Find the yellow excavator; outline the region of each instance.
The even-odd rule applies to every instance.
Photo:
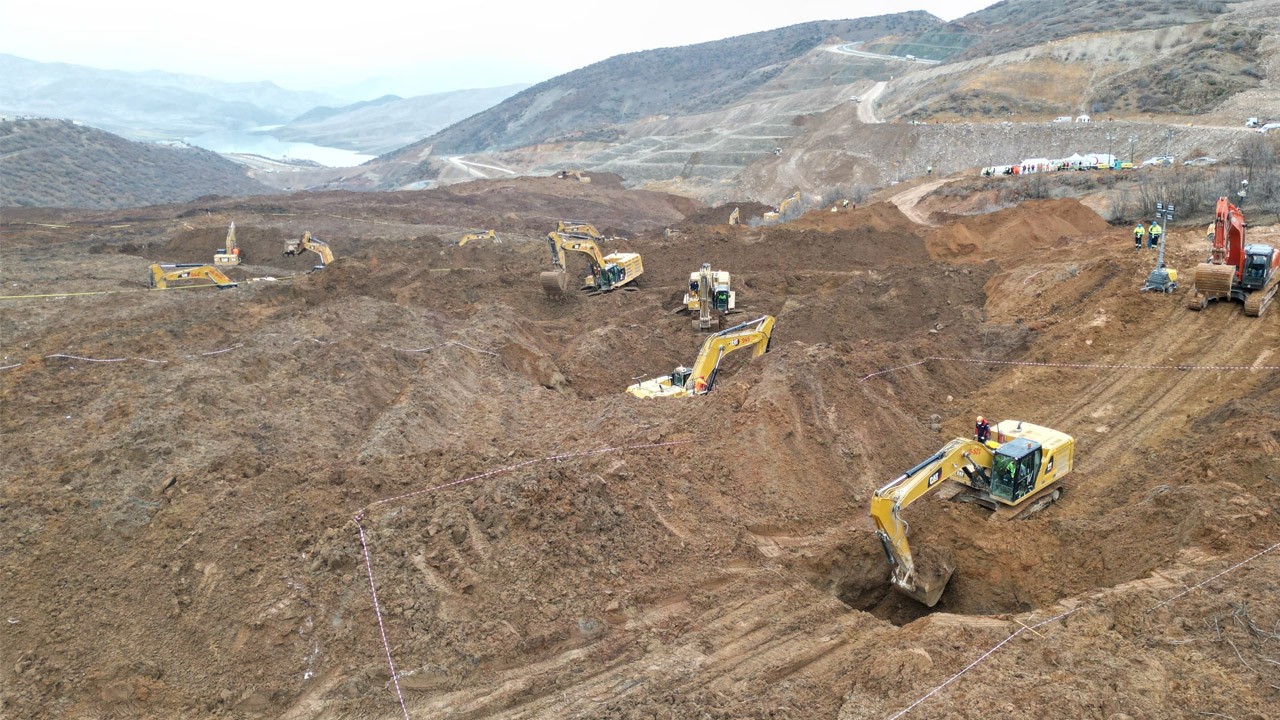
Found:
[[[238,265],[246,259],[242,254],[236,239],[235,228],[234,222],[232,222],[229,227],[225,242],[225,250],[215,251],[214,260],[214,265],[232,267]]]
[[[591,180],[583,171],[575,170],[561,170],[556,175],[557,178],[562,179],[576,179],[581,182],[590,184]]]
[[[549,297],[559,297],[565,294],[570,278],[567,268],[566,254],[570,252],[582,253],[587,256],[590,264],[590,274],[585,277],[582,289],[603,293],[634,282],[643,272],[642,258],[637,252],[618,252],[603,256],[595,239],[591,235],[572,232],[553,231],[548,233],[547,238],[555,270],[540,273],[540,283]]]
[[[463,235],[458,244],[459,247],[465,246],[469,242],[475,240],[497,240],[496,232],[491,229],[483,231],[477,230],[468,232]]]
[[[237,283],[233,281],[215,266],[199,264],[156,264],[150,266],[149,284],[152,289],[168,289],[171,283],[190,280],[205,280],[221,289],[236,287]]]
[[[891,583],[902,593],[930,607],[938,602],[954,570],[954,563],[942,556],[923,558],[913,556],[907,540],[909,525],[899,514],[912,503],[936,489],[958,500],[975,502],[996,511],[996,518],[1013,519],[1039,511],[1058,499],[1063,492],[1059,482],[1073,469],[1075,441],[1073,437],[1059,431],[1021,421],[1005,420],[990,428],[990,437],[985,442],[963,438],[954,439],[932,456],[898,476],[875,492],[871,501],[870,512],[892,570]]]
[[[767,212],[763,214],[763,219],[767,221],[776,221],[782,218],[793,204],[800,202],[802,194],[798,191],[781,202],[776,211]]]
[[[316,270],[322,269],[333,262],[334,255],[328,244],[312,237],[310,231],[306,231],[300,240],[288,240],[283,256],[295,256],[307,251],[314,252],[320,257],[320,264],[312,268]]]
[[[606,239],[604,235],[595,228],[592,224],[580,221],[570,220],[560,220],[557,224],[556,232],[585,235],[597,241],[601,241]]]
[[[736,225],[740,224],[740,209],[736,206],[731,213],[729,217],[728,224],[731,225]]]
[[[768,351],[775,317],[766,315],[759,318],[719,332],[708,337],[692,367],[677,366],[671,375],[650,379],[628,387],[626,392],[638,398],[685,397],[705,394],[713,389],[717,378],[720,364],[725,355],[741,349],[753,348],[752,357],[757,357]]]
[[[690,274],[689,290],[684,297],[684,306],[679,309],[696,315],[692,321],[693,327],[700,330],[709,330],[722,324],[724,316],[734,312],[736,303],[736,293],[730,289],[730,273],[726,271],[713,271],[709,263],[704,263],[699,270]]]

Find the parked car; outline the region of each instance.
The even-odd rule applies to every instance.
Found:
[[[1055,123],[1071,123],[1074,119],[1070,116],[1059,116],[1052,121]]]
[[[1183,166],[1204,166],[1216,164],[1218,160],[1214,158],[1206,156],[1202,156],[1196,158],[1187,160],[1183,162]]]
[[[1154,166],[1163,166],[1172,165],[1176,159],[1172,156],[1156,156],[1143,161],[1142,164],[1143,167]]]
[[[1264,134],[1274,130],[1280,130],[1280,123],[1267,123],[1258,128],[1256,132]]]

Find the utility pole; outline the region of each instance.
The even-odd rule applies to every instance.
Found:
[[[1170,146],[1171,140],[1174,135],[1174,131],[1172,129],[1168,129],[1165,136],[1166,137],[1165,156],[1167,158],[1171,157],[1170,152]]]
[[[1108,142],[1108,157],[1109,169],[1117,169],[1113,153],[1112,154],[1113,143],[1116,138],[1112,133],[1109,132],[1105,135]]]
[[[1130,148],[1129,157],[1129,162],[1132,166],[1136,166],[1134,158],[1134,146],[1137,139],[1137,135],[1131,134],[1128,139]]]

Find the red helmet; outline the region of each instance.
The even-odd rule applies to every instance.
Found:
[[[982,416],[977,416],[976,421],[978,424],[982,424],[986,422],[985,418]]]

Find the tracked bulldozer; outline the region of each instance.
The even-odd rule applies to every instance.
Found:
[[[540,283],[545,293],[551,297],[561,297],[567,292],[571,279],[567,267],[567,253],[581,253],[587,257],[589,264],[589,273],[584,278],[582,288],[597,294],[607,292],[634,283],[643,272],[642,257],[636,252],[619,252],[603,255],[596,240],[600,235],[589,225],[585,225],[584,230],[589,229],[590,234],[556,231],[548,232],[547,239],[554,269],[540,273]]]
[[[1063,494],[1060,481],[1073,470],[1075,438],[1056,430],[1020,421],[1005,420],[991,428],[991,438],[985,442],[966,438],[954,439],[929,458],[911,468],[874,492],[869,510],[892,570],[891,581],[896,590],[932,608],[939,600],[956,566],[943,553],[920,557],[913,554],[907,540],[909,527],[900,512],[934,490],[949,494],[954,499],[974,502],[996,511],[997,519],[1017,519],[1046,508]]]
[[[1243,302],[1245,315],[1253,317],[1261,316],[1274,298],[1280,285],[1280,255],[1274,247],[1261,244],[1245,244],[1247,226],[1243,212],[1225,197],[1218,200],[1213,229],[1210,256],[1207,262],[1197,265],[1194,271],[1192,287],[1187,297],[1187,308],[1197,311],[1203,310],[1211,300],[1232,300]]]

